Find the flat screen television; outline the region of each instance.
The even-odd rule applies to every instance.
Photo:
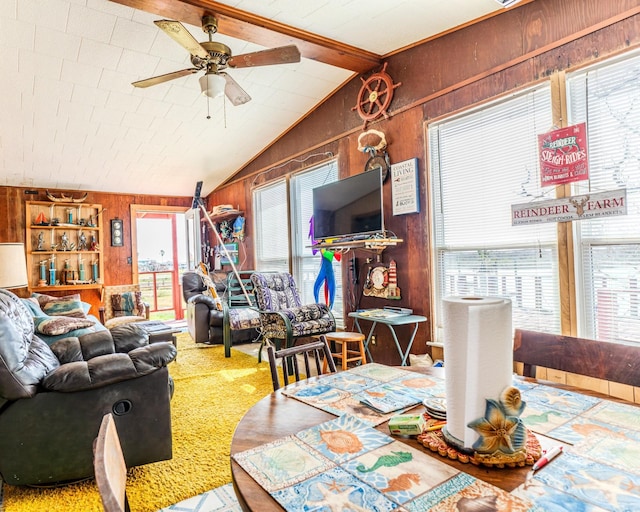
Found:
[[[345,238],[384,232],[384,224],[381,169],[378,168],[327,184],[313,189],[314,239],[318,241],[330,238]]]

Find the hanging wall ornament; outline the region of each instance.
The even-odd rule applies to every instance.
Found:
[[[351,110],[357,110],[360,117],[364,120],[363,129],[365,129],[368,122],[383,116],[387,119],[389,118],[387,111],[393,98],[393,93],[394,89],[400,86],[401,82],[394,84],[392,79],[386,71],[387,63],[385,63],[381,71],[373,74],[366,79],[361,77],[363,84],[358,94],[357,103]]]
[[[358,150],[370,155],[364,167],[364,171],[370,171],[379,168],[381,171],[383,183],[387,178],[390,166],[389,154],[384,150],[387,146],[386,137],[384,133],[377,130],[371,129],[362,133],[358,138]]]

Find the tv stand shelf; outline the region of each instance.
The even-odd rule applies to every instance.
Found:
[[[331,243],[319,243],[311,246],[312,249],[322,249],[339,250],[345,252],[352,249],[358,249],[373,252],[379,254],[388,247],[396,245],[403,242],[403,239],[395,238],[374,238],[370,239],[347,241]]]

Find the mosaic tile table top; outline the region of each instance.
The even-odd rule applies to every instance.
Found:
[[[640,408],[630,404],[615,402],[516,378],[513,384],[520,389],[527,404],[522,418],[529,430],[566,444],[565,453],[531,476],[511,494],[452,467],[424,452],[413,448],[374,428],[394,414],[406,410],[428,398],[444,398],[444,379],[373,363],[319,379],[311,379],[284,389],[285,395],[335,415],[336,419],[317,425],[291,436],[234,455],[235,460],[286,510],[304,511],[365,510],[431,511],[504,510],[540,512],[563,511],[623,511],[640,510]],[[398,406],[393,412],[384,412],[365,405],[367,396],[377,399],[392,398],[389,402]]]

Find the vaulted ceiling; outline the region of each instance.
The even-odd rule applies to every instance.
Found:
[[[204,181],[203,194],[207,194],[271,144],[353,76],[378,68],[386,56],[416,43],[503,10],[497,0],[323,0],[240,0],[221,2],[206,0],[1,0],[0,15],[0,185],[170,195],[192,195],[196,181]],[[299,63],[228,68],[226,72],[252,99],[238,107],[222,97],[211,98],[201,95],[198,79],[204,70],[145,88],[133,87],[132,82],[193,67],[189,52],[153,23],[159,19],[179,20],[198,42],[208,41],[200,23],[204,14],[215,14],[219,27],[212,39],[229,47],[235,56],[295,43],[302,55]]]

